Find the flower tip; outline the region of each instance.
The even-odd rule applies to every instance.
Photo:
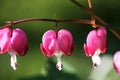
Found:
[[[11,66],[13,69],[14,70],[18,69],[17,68],[17,63],[13,63],[12,65],[11,63]]]
[[[98,56],[94,55],[93,57],[92,55],[93,67],[96,69],[101,63],[101,58]]]
[[[94,70],[95,69],[99,66],[95,63],[93,63]]]
[[[63,66],[64,65],[60,62],[58,62],[56,66],[56,67],[60,72],[62,70]]]

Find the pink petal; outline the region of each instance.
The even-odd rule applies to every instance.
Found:
[[[87,37],[86,43],[87,42],[85,46],[84,45],[84,49],[85,51],[87,56],[93,56],[96,50],[99,49],[100,49],[102,53],[105,53],[107,48],[106,47],[106,38],[107,34],[105,28],[104,27],[100,27],[98,30],[94,30],[90,31]]]
[[[100,27],[97,31],[97,34],[100,39],[102,43],[101,45],[100,43],[100,47],[102,51],[102,53],[105,53],[106,51],[106,46],[107,48],[106,43],[106,39],[107,33],[104,27]]]
[[[48,57],[46,49],[44,48],[42,44],[40,44],[40,48],[42,52],[44,55],[44,56]],[[50,55],[49,55],[50,57],[52,56]]]
[[[73,39],[71,33],[69,31],[62,29],[64,30],[60,30],[58,33],[58,37],[59,49],[65,53],[65,55],[69,56],[70,55],[72,54],[73,48],[74,47],[73,44]]]
[[[72,55],[74,48],[74,47],[75,46],[73,42],[72,45],[71,45],[69,53],[66,55],[68,56]]]
[[[104,27],[101,27],[97,30],[98,36],[102,36],[106,37],[107,35],[107,33]]]
[[[10,44],[12,48],[13,49],[21,56],[25,55],[28,49],[27,38],[26,34],[25,33],[22,29],[16,28],[18,29],[14,29],[12,33],[12,38],[11,36]]]
[[[114,55],[114,59],[113,64],[115,69],[118,74],[120,74],[120,51],[117,51]]]
[[[3,28],[1,29],[0,30],[0,54],[4,53],[8,50],[10,37],[11,37],[11,30],[8,28]]]
[[[54,52],[58,50],[58,43],[56,37],[56,32],[52,30],[49,30],[45,33],[44,34],[42,38],[41,51],[42,49],[42,51],[45,56],[50,57],[54,54]]]
[[[89,55],[93,56],[95,52],[100,46],[101,42],[98,36],[97,35],[97,34],[96,30],[94,30],[90,32],[87,37],[87,44],[86,44],[88,48],[88,51]]]
[[[86,56],[89,56],[87,57],[91,56],[93,56],[89,54],[87,45],[85,43],[84,45],[84,50],[86,54]]]

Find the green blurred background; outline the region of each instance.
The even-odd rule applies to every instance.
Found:
[[[56,58],[54,57],[50,59],[45,58],[39,48],[39,46],[41,42],[41,38],[45,31],[49,30],[50,29],[55,29],[55,23],[49,22],[43,22],[35,21],[37,22],[32,22],[24,23],[16,25],[14,26],[21,28],[25,31],[28,36],[29,48],[29,50],[26,56],[22,57],[21,57],[17,55],[18,63],[18,69],[14,72],[10,66],[10,57],[7,53],[3,55],[0,55],[0,80],[52,80],[120,80],[119,76],[116,73],[112,66],[112,64],[113,54],[118,50],[120,50],[120,42],[118,38],[116,38],[108,29],[108,35],[107,39],[108,43],[108,48],[106,54],[102,56],[105,61],[103,60],[104,65],[103,63],[98,69],[94,70],[92,67],[92,62],[90,58],[86,57],[83,48],[83,46],[86,41],[86,37],[89,31],[93,29],[90,25],[79,24],[71,23],[58,23],[58,25],[59,29],[63,29],[61,28],[68,29],[72,34],[74,39],[75,47],[73,55],[69,57],[65,56],[62,57],[63,64],[64,66],[63,71],[58,71],[55,66],[56,62]],[[4,26],[6,21],[11,21],[23,19],[28,18],[50,18],[54,19],[55,14],[57,19],[90,19],[90,16],[83,10],[74,4],[69,0],[0,0],[0,26]],[[93,4],[93,11],[99,16],[107,22],[113,27],[118,30],[120,30],[120,0],[92,0]],[[76,0],[79,2],[83,4],[88,7],[87,2],[87,0]],[[105,72],[106,69],[110,69],[109,70]],[[105,76],[101,74],[106,73]],[[106,56],[105,58],[103,57]]]

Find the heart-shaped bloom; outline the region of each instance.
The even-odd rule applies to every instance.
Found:
[[[95,69],[101,62],[101,60],[99,56],[101,53],[105,53],[107,48],[106,45],[106,39],[107,33],[104,27],[100,27],[98,30],[94,30],[90,31],[87,37],[86,44],[84,44],[84,48],[86,55],[86,56],[91,57],[92,57],[93,65]]]
[[[27,37],[24,31],[18,28],[11,30],[12,29],[5,27],[7,28],[4,28],[0,29],[0,54],[5,54],[3,53],[8,52],[11,57],[11,66],[15,71],[17,68],[17,62],[16,55],[17,53],[21,56],[25,55],[28,49],[27,41]]]
[[[113,59],[114,57],[113,61],[113,65],[117,73],[120,74],[120,51],[118,51],[115,53]]]
[[[61,30],[57,32],[53,30],[49,30],[46,32],[44,34],[42,38],[42,44],[40,46],[41,49],[44,55],[44,56],[48,57],[52,57],[54,54],[57,58],[57,60],[58,62],[56,66],[58,69],[58,70],[62,70],[62,66],[63,66],[61,61],[61,57],[63,54],[67,56],[70,56],[72,54],[74,46],[73,45],[73,39],[71,33],[67,30],[61,29],[63,30]]]

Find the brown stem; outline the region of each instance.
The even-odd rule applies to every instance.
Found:
[[[56,20],[56,15],[54,15],[55,24],[56,28],[56,34],[58,31],[58,22]]]
[[[0,27],[0,29],[6,27],[10,27],[14,25],[26,22],[35,21],[43,21],[54,22],[59,23],[57,22],[62,23],[75,23],[88,24],[92,25],[94,22],[95,21],[91,22],[91,20],[65,20],[51,19],[46,19],[42,18],[44,19],[38,18],[29,18],[27,19],[20,20],[14,21],[8,21],[6,25]],[[94,13],[92,11],[90,8],[88,9],[84,6],[75,0],[71,0],[71,1],[87,12],[87,13],[91,15],[91,17],[96,18],[104,27],[109,29],[113,34],[116,34],[114,35],[120,39],[120,32],[116,30],[109,26],[109,24],[108,24],[102,19]],[[92,9],[92,4],[91,5],[90,3],[91,3],[90,1],[90,0],[89,1],[89,6],[91,6]],[[95,24],[96,27],[101,26],[95,23]]]
[[[54,22],[59,23],[57,22],[62,23],[78,23],[87,24],[91,24],[91,21],[89,20],[65,20],[51,19],[47,19],[33,18],[27,18],[29,19],[25,19],[14,21],[7,21],[7,24],[3,26],[0,27],[1,28],[6,27],[10,27],[14,25],[16,25],[22,23],[33,21],[43,21]]]
[[[116,37],[120,39],[120,32],[112,27],[110,27],[110,25],[98,16],[93,12],[92,11],[89,7],[89,9],[87,8],[86,7],[75,0],[71,0],[72,2],[81,8],[85,11],[87,11],[85,12],[97,19],[103,26],[111,31]]]
[[[91,0],[88,0],[88,5],[90,9],[92,9],[92,5]]]
[[[93,28],[96,28],[97,27],[96,24],[93,13],[92,12],[92,4],[91,0],[88,0],[88,3],[89,9],[91,13],[90,12],[91,18],[91,23]]]
[[[87,8],[86,7],[75,0],[71,0],[72,2],[84,10],[89,14],[91,15],[92,13],[92,17],[93,15],[95,19],[96,18],[101,24],[105,26],[110,26],[102,19],[89,9]]]

